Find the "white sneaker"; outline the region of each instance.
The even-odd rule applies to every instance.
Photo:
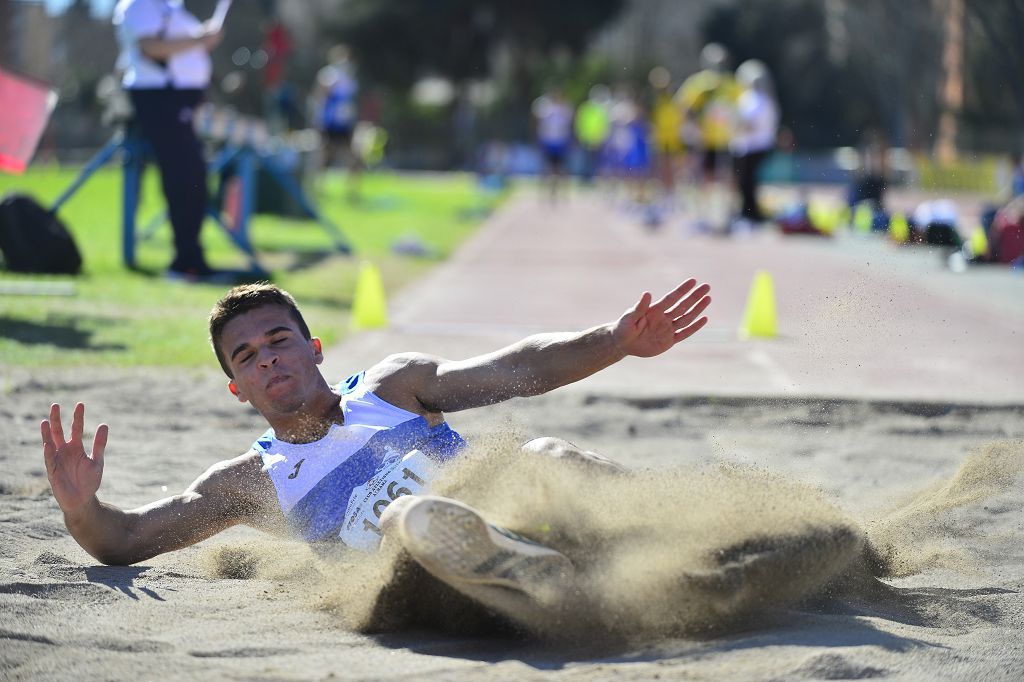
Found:
[[[381,527],[385,537],[395,540],[426,570],[441,581],[477,600],[521,619],[522,596],[527,597],[535,606],[556,607],[567,593],[574,574],[573,565],[565,555],[524,538],[513,532],[489,523],[475,509],[455,500],[434,496],[403,496],[392,502],[381,517]]]

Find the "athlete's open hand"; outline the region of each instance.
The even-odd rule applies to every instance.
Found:
[[[69,439],[65,441],[59,404],[51,404],[49,420],[43,420],[40,425],[46,471],[54,497],[65,514],[73,514],[92,502],[100,484],[103,468],[103,453],[107,442],[108,428],[106,424],[99,425],[95,432],[91,456],[86,452],[82,440],[85,408],[83,402],[76,405]]]
[[[636,305],[625,313],[617,322],[613,332],[619,348],[628,355],[650,357],[663,353],[679,342],[693,335],[707,323],[707,317],[700,317],[711,301],[709,284],[697,285],[696,280],[691,278],[685,281],[653,304],[650,292],[644,293]]]

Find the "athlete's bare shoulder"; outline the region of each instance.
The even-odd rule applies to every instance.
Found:
[[[368,390],[389,403],[414,413],[430,417],[439,413],[424,406],[418,398],[425,383],[436,377],[438,366],[445,360],[423,353],[408,352],[390,355],[365,371],[364,378]]]

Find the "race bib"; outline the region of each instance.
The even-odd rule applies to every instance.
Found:
[[[340,539],[349,547],[365,551],[373,551],[378,547],[381,537],[379,520],[383,512],[392,501],[403,495],[424,494],[438,467],[438,463],[419,450],[413,450],[403,456],[399,452],[392,450],[375,475],[364,484],[353,490],[346,509],[345,522],[339,534]]]

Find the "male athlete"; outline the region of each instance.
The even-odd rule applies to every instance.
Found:
[[[49,419],[41,422],[43,453],[50,485],[72,536],[91,555],[105,564],[130,564],[196,543],[240,522],[274,532],[296,534],[311,543],[340,543],[359,549],[374,550],[383,533],[441,581],[497,610],[511,592],[542,603],[574,569],[566,556],[486,522],[474,509],[454,500],[426,495],[428,484],[445,462],[457,456],[465,441],[445,422],[444,413],[492,404],[515,397],[538,395],[584,378],[629,356],[656,357],[705,326],[710,287],[690,278],[655,302],[647,292],[616,321],[578,332],[534,335],[492,353],[456,362],[416,352],[393,355],[333,387],[316,367],[323,359],[320,339],[312,337],[292,296],[270,284],[235,286],[213,307],[209,322],[211,344],[238,401],[251,403],[271,427],[245,454],[213,465],[182,493],[127,511],[97,500],[109,427],[102,423],[96,430],[91,455],[83,446],[84,404],[75,406],[69,440],[65,440],[59,404],[51,405]],[[533,440],[524,448],[615,470],[615,464],[555,438]]]

